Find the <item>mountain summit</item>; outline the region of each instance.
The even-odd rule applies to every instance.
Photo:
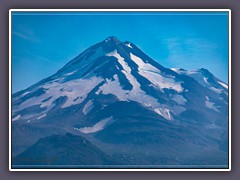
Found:
[[[127,41],[123,42],[112,36],[90,47],[68,63],[53,75],[20,92],[13,95],[12,102],[12,111],[13,155],[19,154],[26,150],[41,138],[56,134],[72,133],[76,135],[83,136],[110,156],[117,157],[118,163],[122,164],[124,161],[134,165],[141,164],[154,164],[158,165],[167,164],[189,164],[200,165],[208,164],[221,165],[227,163],[228,155],[228,86],[205,69],[201,69],[189,71],[179,68],[167,69],[145,54],[135,45]],[[212,155],[206,157],[207,153]]]

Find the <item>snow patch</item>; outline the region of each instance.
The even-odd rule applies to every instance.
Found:
[[[206,77],[203,76],[202,73],[198,72],[194,70],[190,71],[188,71],[187,70],[186,75],[188,75],[193,78],[200,84],[205,87],[208,87],[209,85],[209,84]]]
[[[20,95],[23,96],[24,96],[30,93],[31,92],[24,92],[24,93]]]
[[[138,88],[140,87],[140,85],[133,75],[131,73],[131,69],[128,65],[127,62],[125,62],[123,57],[119,56],[121,55],[117,53],[117,50],[114,50],[114,51],[107,54],[105,55],[109,56],[113,56],[117,58],[119,63],[120,63],[123,68],[122,72],[123,72],[129,81],[133,86],[134,89],[135,87]]]
[[[208,84],[209,84],[206,77],[203,77],[204,81]]]
[[[39,89],[40,88],[44,88],[45,92],[45,93],[37,97],[33,97],[25,101],[24,101],[18,106],[14,109],[14,112],[17,112],[29,107],[36,105],[38,105],[42,108],[46,107],[48,109],[40,111],[38,114],[40,114],[48,112],[54,106],[53,102],[58,98],[62,96],[66,96],[67,97],[66,102],[60,107],[63,108],[70,107],[70,106],[82,103],[88,95],[97,85],[103,81],[103,79],[99,77],[94,77],[86,79],[77,79],[70,81],[62,83],[58,82],[50,82],[44,85],[39,87],[39,88],[32,92],[33,93]],[[49,100],[45,101],[43,101],[47,99]],[[52,97],[49,99],[47,98]]]
[[[170,68],[171,70],[177,72],[175,73],[181,74],[182,72],[186,72],[186,70],[179,68]]]
[[[222,93],[222,89],[218,89],[214,87],[213,88],[209,82],[208,83],[208,78],[204,76],[201,72],[198,71],[200,70],[195,70],[185,71],[178,68],[171,68],[171,69],[179,74],[184,75],[190,76],[191,77],[197,81],[197,82],[203,86],[208,88],[213,91],[219,94]],[[218,81],[216,82],[219,84],[223,87],[227,89],[228,89],[228,85],[225,84],[225,83]]]
[[[93,102],[92,101],[88,101],[84,107],[83,110],[84,115],[86,115],[92,110],[94,106],[93,107]]]
[[[190,70],[188,71],[182,70],[179,68],[170,68],[177,73],[182,75],[186,75],[192,77],[194,79],[200,84],[205,87],[208,87],[209,85],[208,78],[204,77],[198,70]]]
[[[205,105],[206,107],[215,111],[219,112],[219,111],[215,105],[214,107],[214,103],[209,101],[209,98],[206,102],[205,100]]]
[[[42,115],[37,118],[37,119],[41,119],[46,116],[46,114],[42,114]]]
[[[44,88],[48,89],[46,91],[47,96],[48,95],[53,96],[49,101],[42,103],[41,107],[43,107],[50,106],[53,102],[56,99],[60,96],[67,96],[67,101],[62,105],[62,109],[63,108],[69,107],[73,105],[80,104],[87,96],[102,80],[101,78],[95,77],[91,77],[93,78],[85,79],[78,79],[70,81],[64,83],[60,83],[54,82],[55,83],[45,85]],[[76,98],[79,97],[81,98]]]
[[[225,84],[225,83],[218,81],[219,84],[225,88],[228,89],[228,85]]]
[[[173,119],[170,113],[170,110],[166,108],[155,108],[154,111],[165,118],[165,119],[172,120]]]
[[[180,69],[178,68],[169,68],[172,70],[178,73],[180,72]]]
[[[91,133],[93,133],[103,130],[107,123],[112,120],[112,117],[111,117],[104,119],[100,121],[94,125],[90,127],[78,128],[74,128],[77,130],[78,130],[83,133],[88,133],[86,134]]]
[[[173,78],[165,77],[159,74],[153,72],[147,71],[140,71],[139,74],[146,78],[161,90],[166,89],[172,89],[178,92],[179,93],[183,91],[184,90],[182,86],[181,87],[181,82],[175,82],[175,80]]]
[[[117,75],[116,74],[113,76],[115,80],[113,81],[109,80],[111,79],[106,79],[106,83],[102,86],[101,86],[97,92],[99,93],[100,92],[103,94],[113,94],[120,100],[126,100],[126,94],[130,91],[124,91],[121,86]]]
[[[218,89],[214,87],[212,87],[208,88],[215,92],[219,94],[223,92],[222,91],[221,89]]]
[[[106,83],[100,87],[98,91],[102,93],[103,94],[112,94],[116,96],[120,101],[128,101],[130,100],[138,102],[142,104],[147,104],[152,107],[158,107],[160,106],[157,99],[154,98],[148,95],[143,91],[140,88],[140,84],[139,87],[137,83],[135,83],[135,85],[131,91],[127,90],[123,90],[120,83],[117,75],[113,75],[115,80],[106,79]]]
[[[97,95],[99,95],[101,92],[101,90],[99,89],[94,93]]]
[[[138,65],[139,69],[140,70],[144,70],[151,71],[155,72],[160,73],[160,70],[148,63],[146,63],[140,58],[136,56],[131,53],[130,52],[130,56],[133,61]]]
[[[70,72],[64,75],[67,76],[74,74],[74,73],[78,71],[77,70]]]
[[[128,47],[132,48],[132,45],[131,47],[130,43],[129,43],[125,45],[129,46]]]
[[[197,74],[200,73],[196,71],[198,70],[189,70],[191,71],[187,71],[186,74],[189,75]]]
[[[181,82],[175,82],[175,81],[173,76],[170,77],[164,76],[160,74],[160,70],[148,63],[146,63],[140,58],[130,53],[131,58],[138,66],[139,74],[146,78],[159,88],[161,90],[165,88],[168,89],[172,89],[177,91],[178,92],[182,92],[183,90],[182,85],[181,87]]]
[[[17,115],[16,117],[11,120],[14,121],[18,120],[21,116],[22,115]]]
[[[146,94],[141,88],[141,86],[137,80],[131,73],[131,69],[121,56],[118,54],[116,50],[112,52],[107,54],[107,56],[112,56],[116,57],[123,68],[122,72],[123,72],[129,81],[133,86],[133,89],[129,91],[130,90],[123,90],[120,83],[117,75],[114,75],[114,81],[109,79],[106,79],[106,83],[99,88],[98,93],[102,91],[102,94],[112,94],[116,96],[120,101],[128,101],[130,100],[138,102],[155,111],[159,114],[163,116],[167,119],[172,119],[170,112],[167,108],[163,107],[159,104],[158,100],[153,97]],[[171,78],[164,77],[156,73],[160,72],[159,70],[147,63],[144,63],[141,59],[136,56],[133,55],[132,58],[137,62],[139,67],[144,69],[139,70],[139,73],[143,73],[140,75],[145,75],[147,79],[151,80],[152,81],[157,85],[162,88],[170,88],[174,89],[180,93],[183,89],[181,86],[180,82],[176,82]]]

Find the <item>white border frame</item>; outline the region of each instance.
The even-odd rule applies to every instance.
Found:
[[[231,171],[231,10],[229,9],[10,9],[9,12],[9,171]],[[114,169],[60,169],[62,168],[56,169],[16,169],[12,168],[11,159],[12,161],[11,148],[11,125],[12,119],[11,114],[12,110],[11,106],[12,98],[12,79],[11,72],[12,68],[11,63],[12,63],[11,50],[11,35],[12,12],[24,12],[22,11],[29,12],[47,12],[45,11],[54,12],[170,12],[168,11],[177,12],[214,12],[229,12],[229,19],[228,17],[229,25],[229,57],[228,62],[229,60],[228,77],[229,82],[228,84],[229,98],[228,96],[229,102],[229,115],[228,119],[229,123],[229,160],[229,169],[159,169],[161,168],[151,169]]]

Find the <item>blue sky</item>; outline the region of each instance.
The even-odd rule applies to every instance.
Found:
[[[46,77],[50,76],[72,59],[90,46],[104,40],[110,36],[115,36],[122,41],[131,41],[141,49],[148,55],[165,67],[180,67],[188,70],[192,69],[205,68],[211,72],[217,77],[227,83],[228,81],[228,12],[182,12],[142,13],[118,12],[100,13],[74,12],[12,12],[12,91],[15,92],[24,89]]]

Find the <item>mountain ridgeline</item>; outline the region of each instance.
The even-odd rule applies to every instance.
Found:
[[[129,165],[133,167],[144,166],[175,167],[222,167],[228,166],[228,85],[217,78],[206,69],[186,70],[179,68],[167,69],[149,57],[130,41],[122,42],[115,37],[110,37],[90,47],[68,63],[53,75],[39,82],[24,90],[12,95],[12,156],[14,165],[55,165],[59,164],[66,165],[102,165],[126,167]],[[57,161],[43,161],[50,158],[47,152],[51,152],[57,157]],[[44,160],[39,161],[33,161],[39,158]]]

